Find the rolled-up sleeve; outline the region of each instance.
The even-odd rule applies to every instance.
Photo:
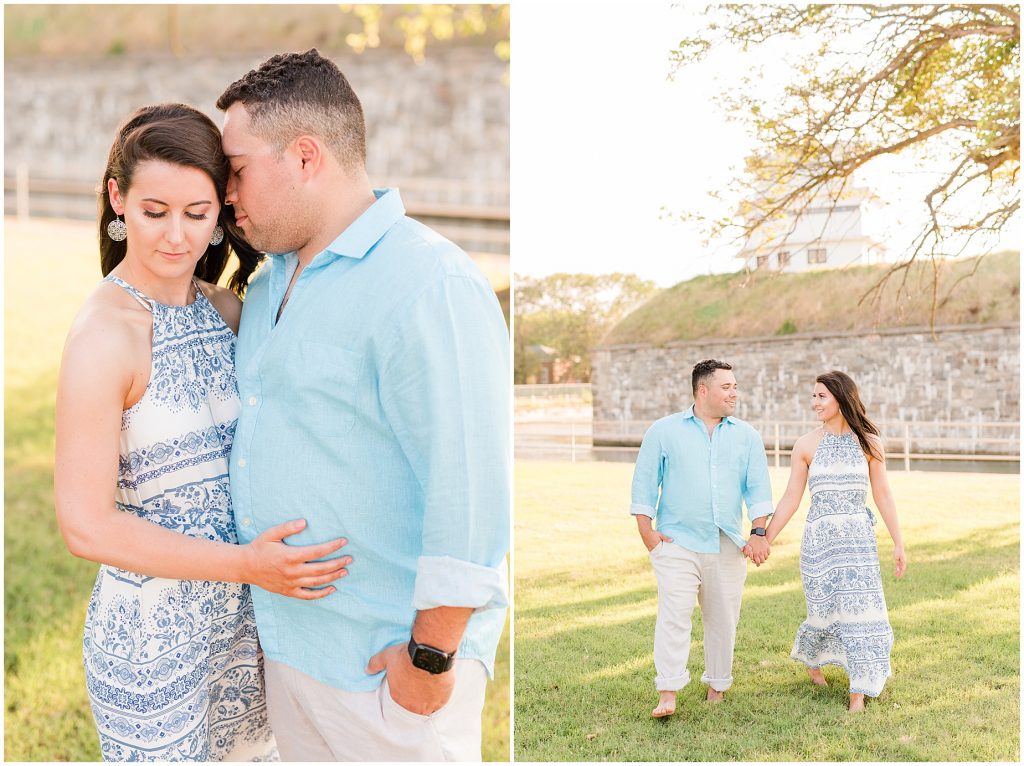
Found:
[[[750,433],[746,475],[744,480],[743,497],[748,509],[748,518],[752,520],[773,514],[772,495],[767,460],[762,438],[755,430]]]
[[[506,554],[509,548],[510,431],[511,408],[508,332],[494,293],[481,276],[447,274],[426,286],[402,311],[382,352],[379,386],[383,410],[422,489],[424,504],[422,516],[422,547],[418,560],[412,606],[419,611],[436,607],[502,608],[508,606]]]
[[[635,515],[644,515],[655,518],[664,475],[664,454],[656,425],[649,428],[644,436],[635,466],[632,484],[630,514]]]

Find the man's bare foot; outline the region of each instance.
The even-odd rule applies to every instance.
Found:
[[[659,691],[659,703],[652,712],[652,717],[657,718],[664,718],[674,714],[676,707],[676,691]]]
[[[807,671],[813,683],[820,686],[828,686],[827,682],[823,675],[821,668],[809,668],[808,666]]]
[[[864,694],[854,693],[850,693],[850,700],[848,712],[853,713],[860,713],[865,711],[865,701]]]
[[[707,693],[706,701],[710,703],[715,704],[723,702],[726,694],[709,687]]]

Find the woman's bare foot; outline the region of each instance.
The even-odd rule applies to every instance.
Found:
[[[709,687],[707,693],[706,701],[710,703],[716,704],[724,701],[725,693],[721,692]]]
[[[850,700],[848,712],[853,713],[857,713],[864,712],[865,708],[865,701],[864,694],[856,693],[850,693]]]
[[[813,683],[820,686],[828,686],[827,682],[823,675],[821,668],[809,668],[808,666],[807,671]]]
[[[674,714],[676,706],[676,691],[659,691],[659,703],[652,712],[652,717],[657,718],[664,718]]]

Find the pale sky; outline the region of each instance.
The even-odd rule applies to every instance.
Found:
[[[703,274],[736,270],[735,246],[704,247],[695,227],[662,218],[660,211],[708,208],[708,191],[723,190],[754,145],[744,125],[728,121],[711,99],[724,88],[733,87],[758,64],[764,67],[763,94],[781,87],[787,70],[785,46],[762,47],[755,58],[728,51],[713,54],[701,64],[684,69],[669,83],[669,53],[697,17],[702,4],[692,10],[651,3],[617,4],[516,3],[512,16],[514,51],[512,70],[512,266],[515,273],[541,276],[560,271],[596,273],[628,271],[666,286]],[[887,242],[894,253],[902,249],[919,213],[917,206],[935,175],[898,159],[857,177],[887,202],[883,212]],[[1019,223],[1003,238],[1004,246],[1016,248],[1021,234]]]

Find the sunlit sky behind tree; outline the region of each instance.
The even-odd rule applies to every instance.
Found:
[[[701,5],[671,8],[667,3],[607,4],[517,3],[513,15],[514,65],[512,70],[513,268],[518,273],[539,276],[560,271],[598,273],[627,270],[665,286],[702,274],[737,270],[739,245],[726,241],[703,242],[697,227],[664,215],[716,205],[725,214],[738,200],[712,201],[707,193],[722,191],[753,148],[752,137],[742,123],[728,121],[712,98],[762,69],[761,92],[779,91],[789,75],[787,56],[802,55],[815,46],[772,41],[745,54],[734,49],[714,51],[705,62],[684,68],[670,81],[670,51],[702,18]],[[858,184],[870,187],[884,202],[878,223],[891,260],[906,251],[925,214],[921,199],[943,174],[934,160],[908,155],[879,158],[856,175]],[[1019,248],[1020,215],[1004,233],[996,248]]]

